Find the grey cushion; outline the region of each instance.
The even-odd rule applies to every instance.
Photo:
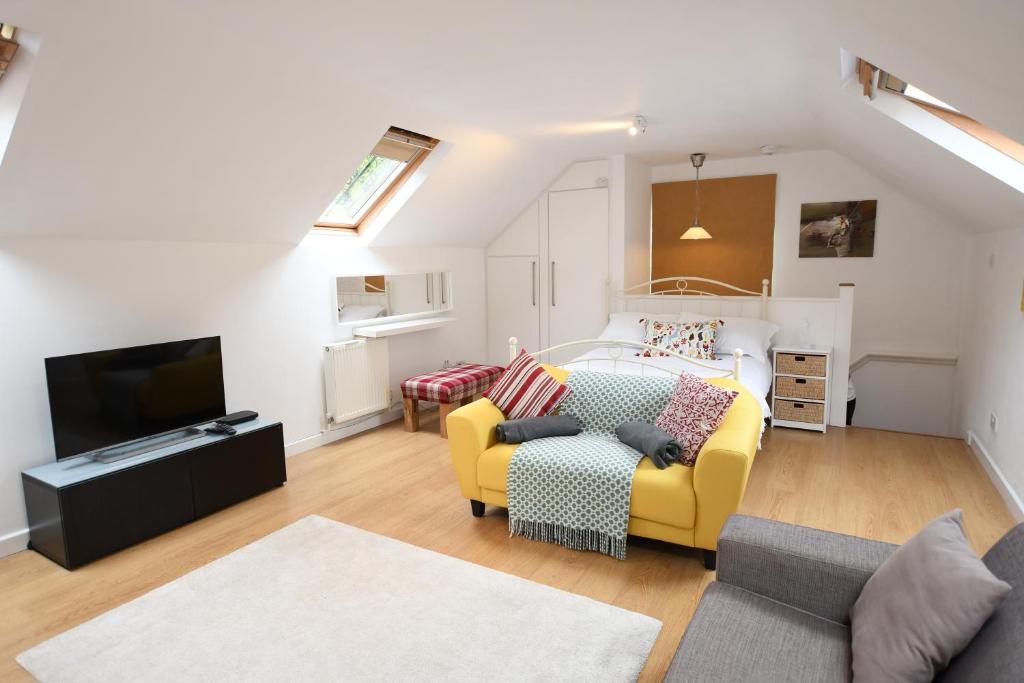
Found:
[[[732,515],[724,526],[718,541],[718,564],[717,579],[834,621],[847,623],[849,611],[869,578],[898,546],[744,515]]]
[[[708,586],[664,679],[671,682],[696,681],[721,683],[751,681],[779,681],[815,683],[850,680],[849,631],[845,626],[787,606],[724,583],[717,581]]]
[[[1024,669],[1024,616],[1024,524],[1020,524],[1010,531],[986,553],[983,560],[987,567],[998,577],[1013,586],[1012,591],[963,652],[953,660],[948,668],[938,679],[944,683],[964,683],[983,680],[989,683],[1001,683],[1020,682]]]
[[[856,676],[866,681],[931,681],[972,639],[1010,591],[1010,585],[994,576],[971,548],[963,531],[961,510],[957,510],[933,521],[890,556],[867,582],[851,613],[853,669]]]

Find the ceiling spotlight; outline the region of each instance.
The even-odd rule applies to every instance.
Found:
[[[632,120],[632,123],[628,130],[629,136],[635,136],[646,132],[647,122],[645,118],[641,115],[635,115]]]
[[[772,155],[779,151],[780,146],[776,144],[765,144],[760,147],[759,150],[762,154],[768,155]]]

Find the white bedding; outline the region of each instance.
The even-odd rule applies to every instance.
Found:
[[[684,370],[701,377],[714,377],[723,375],[714,371],[695,365],[674,357],[636,357],[633,350],[626,348],[621,349],[620,361],[616,364],[610,352],[614,349],[618,352],[618,347],[598,347],[564,364],[565,369],[616,372],[620,374],[669,375],[673,374],[656,368],[666,368],[677,373]],[[740,381],[761,403],[764,418],[770,417],[770,409],[766,399],[772,383],[772,369],[770,364],[746,355],[741,361]],[[727,356],[701,362],[719,367],[724,371],[731,371],[733,364],[732,356]],[[637,365],[640,361],[649,367]]]

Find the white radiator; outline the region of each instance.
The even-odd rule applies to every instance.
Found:
[[[390,405],[388,343],[386,339],[364,340],[360,339],[325,346],[324,364],[327,419],[329,425],[338,425],[369,414],[387,409]]]

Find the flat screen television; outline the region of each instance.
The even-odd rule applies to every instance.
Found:
[[[55,357],[45,359],[46,379],[57,460],[218,419],[226,415],[220,336]]]

